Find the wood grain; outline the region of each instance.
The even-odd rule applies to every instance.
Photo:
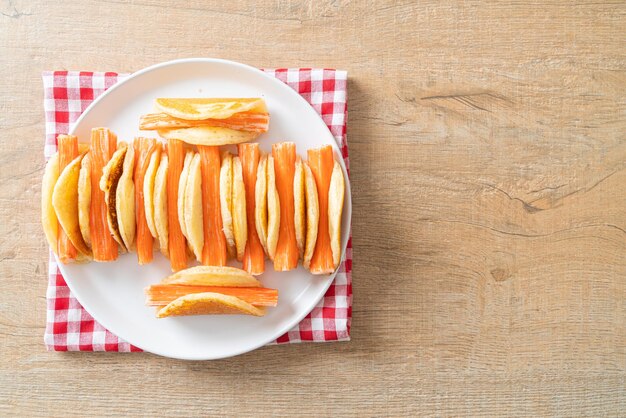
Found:
[[[506,2],[292,1],[169,2],[160,0],[59,2],[0,1],[0,141],[0,275],[3,291],[0,306],[0,415],[193,415],[222,414],[240,416],[270,415],[437,416],[620,416],[626,412],[626,9],[623,2],[543,1]],[[157,62],[189,56],[226,57],[260,67],[305,66],[334,67],[349,70],[349,133],[354,211],[354,301],[353,340],[349,343],[269,347],[232,359],[214,362],[180,362],[145,354],[46,353],[43,343],[47,251],[39,222],[39,190],[43,167],[43,124],[41,71],[53,69],[133,71]]]

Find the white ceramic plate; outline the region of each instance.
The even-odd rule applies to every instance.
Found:
[[[146,266],[138,266],[135,253],[123,255],[115,262],[59,266],[70,289],[85,309],[106,328],[128,342],[146,351],[165,356],[191,360],[224,358],[248,352],[272,341],[296,325],[319,302],[335,276],[313,276],[301,267],[289,272],[274,273],[271,262],[266,263],[266,271],[260,278],[264,286],[279,289],[279,302],[277,308],[269,308],[266,316],[260,318],[248,316],[202,316],[155,319],[155,309],[144,305],[144,287],[159,281],[170,274],[169,261],[156,252],[154,262]],[[305,157],[307,149],[331,143],[347,177],[338,146],[321,118],[303,98],[282,82],[252,67],[229,61],[214,59],[185,59],[158,64],[140,71],[109,89],[89,106],[74,126],[71,133],[77,135],[81,142],[89,142],[91,128],[105,126],[113,130],[120,140],[130,141],[139,134],[138,125],[140,115],[152,111],[154,99],[159,97],[265,97],[271,115],[270,130],[258,139],[264,152],[270,151],[272,143],[288,140],[296,143],[298,153]],[[351,214],[350,188],[348,181],[342,221],[342,248],[345,253]],[[150,132],[141,132],[142,136],[150,136]]]

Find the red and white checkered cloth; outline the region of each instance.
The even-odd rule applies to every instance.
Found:
[[[51,253],[49,265],[49,282],[47,292],[47,323],[44,340],[48,350],[61,351],[113,351],[120,352],[141,351],[140,349],[118,338],[93,319],[71,293],[62,276]],[[45,157],[49,158],[57,150],[56,135],[68,133],[70,127],[93,100],[117,82],[123,80],[128,75],[106,72],[53,71],[43,73],[45,118],[46,122]],[[352,243],[350,234],[346,253],[335,279],[325,295],[313,310],[295,327],[272,343],[345,341],[350,339],[352,295],[351,275],[352,267]],[[304,97],[322,117],[340,146],[347,168],[348,164],[348,149],[346,136],[347,100],[347,72],[328,69],[303,69],[280,69],[264,71],[284,82]]]

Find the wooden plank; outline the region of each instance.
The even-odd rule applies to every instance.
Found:
[[[142,0],[65,3],[10,1],[0,4],[0,92],[0,135],[3,151],[0,156],[0,270],[5,294],[0,305],[0,415],[201,414],[255,415],[286,414],[378,416],[421,415],[530,415],[617,416],[626,411],[626,136],[626,57],[624,53],[626,10],[620,2],[378,2],[217,2]],[[310,66],[334,67],[349,70],[349,133],[354,212],[354,300],[353,341],[349,343],[269,347],[232,359],[215,362],[180,362],[145,354],[46,353],[43,345],[47,252],[39,221],[39,188],[44,165],[41,70],[58,69],[133,71],[164,60],[191,56],[222,57],[261,67]]]

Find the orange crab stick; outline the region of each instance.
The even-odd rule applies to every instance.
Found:
[[[59,163],[59,173],[79,155],[78,146],[78,141],[76,136],[66,135],[59,135],[57,139],[58,141]],[[62,263],[67,263],[73,260],[77,257],[77,251],[67,235],[59,224],[58,229],[57,251],[59,258]]]
[[[261,275],[264,271],[264,251],[256,231],[255,220],[255,189],[257,177],[257,171],[260,158],[260,152],[258,143],[246,143],[238,145],[238,152],[241,161],[246,198],[247,226],[248,235],[243,260],[243,269],[253,275]]]
[[[186,240],[181,230],[178,215],[178,195],[179,179],[183,168],[185,152],[183,142],[175,139],[169,139],[167,147],[168,159],[169,163],[167,177],[167,200],[168,214],[169,236],[169,254],[172,270],[177,271],[184,269],[187,265]]]
[[[272,153],[274,160],[276,183],[280,204],[280,223],[278,240],[274,260],[274,269],[277,271],[286,271],[291,270],[297,267],[299,252],[297,245],[295,233],[294,214],[294,184],[296,153],[296,148],[295,143],[291,142],[276,143],[272,147]]]
[[[178,298],[189,294],[209,292],[227,295],[234,296],[256,306],[276,306],[278,299],[278,290],[265,288],[257,288],[213,286],[189,285],[162,285],[158,284],[149,286],[146,290],[146,304],[149,306],[162,306],[167,304]]]
[[[269,124],[269,113],[239,112],[225,119],[188,120],[173,117],[165,113],[155,113],[143,115],[140,120],[140,130],[175,129],[202,126],[220,127],[243,131],[254,132],[267,132]]]
[[[135,138],[133,146],[135,153],[134,175],[135,193],[136,217],[136,240],[138,263],[142,265],[152,262],[153,257],[153,238],[148,226],[145,213],[143,184],[145,175],[153,152],[158,152],[160,155],[160,146],[154,138]]]
[[[314,178],[316,182],[319,201],[319,220],[317,240],[310,264],[310,271],[315,274],[331,274],[334,270],[334,264],[330,240],[328,210],[328,202],[330,183],[334,165],[333,148],[329,145],[316,149],[312,149],[308,150],[308,162]]]
[[[201,183],[202,195],[204,239],[204,245],[202,255],[202,265],[222,266],[226,265],[227,259],[227,250],[226,239],[223,230],[223,224],[221,215],[220,192],[219,182],[221,163],[220,151],[218,146],[205,146],[199,145],[198,148],[201,160],[201,171],[202,181]]]
[[[93,128],[91,134],[90,156],[91,176],[91,194],[90,217],[90,226],[93,256],[95,261],[112,261],[116,259],[118,255],[118,246],[111,234],[108,226],[107,217],[107,210],[104,192],[100,189],[99,184],[103,169],[117,148],[117,136],[105,128]]]

